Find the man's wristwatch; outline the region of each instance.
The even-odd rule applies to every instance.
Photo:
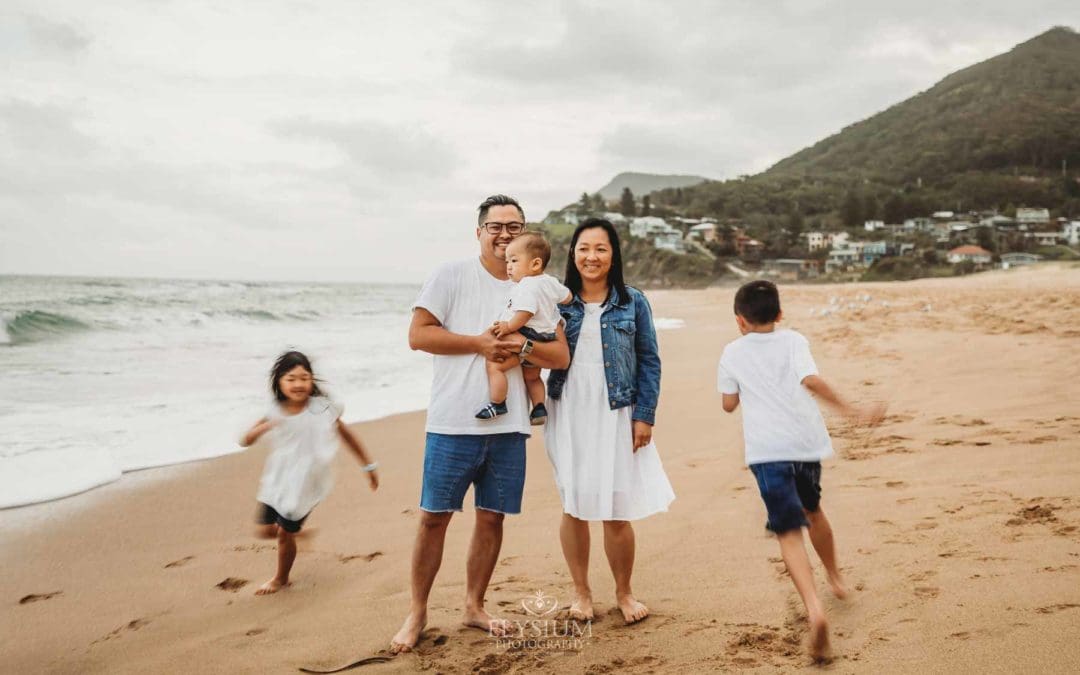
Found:
[[[528,356],[533,350],[534,345],[531,339],[526,338],[523,344],[519,353],[519,356],[524,359],[527,355]]]

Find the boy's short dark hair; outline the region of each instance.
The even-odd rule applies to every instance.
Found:
[[[775,322],[780,313],[780,303],[778,289],[774,283],[764,280],[755,280],[740,287],[735,296],[734,303],[734,312],[753,324],[762,325]]]
[[[551,248],[549,243],[543,235],[537,232],[525,232],[517,237],[514,241],[521,242],[524,247],[526,252],[530,259],[540,258],[545,269],[550,261],[551,253]]]

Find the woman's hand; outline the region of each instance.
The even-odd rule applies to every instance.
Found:
[[[652,425],[640,420],[634,420],[632,423],[634,447],[635,452],[639,449],[649,444],[652,439]]]

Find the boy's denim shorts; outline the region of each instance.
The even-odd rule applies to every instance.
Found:
[[[775,533],[781,533],[809,525],[803,511],[816,512],[819,508],[821,496],[820,478],[822,468],[820,462],[768,462],[749,465],[756,479],[761,496],[766,506],[768,517],[766,528]]]
[[[464,497],[470,485],[474,485],[474,504],[476,508],[506,514],[520,514],[526,467],[526,434],[516,433],[477,435],[448,435],[428,432],[426,438],[422,492],[420,508],[429,512],[463,511]]]

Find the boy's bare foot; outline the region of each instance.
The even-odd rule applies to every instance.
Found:
[[[829,585],[834,595],[840,599],[844,599],[848,596],[848,592],[842,576],[838,573],[834,575],[827,575]]]
[[[811,617],[809,620],[810,627],[809,638],[809,652],[814,661],[822,661],[828,657],[830,648],[829,643],[828,624],[824,616],[815,618]]]
[[[289,585],[289,581],[282,581],[275,577],[266,582],[256,590],[255,595],[266,595],[275,593]]]
[[[583,594],[577,593],[569,608],[569,613],[572,619],[584,621],[593,620],[595,616],[593,607],[591,594]]]
[[[420,636],[426,625],[426,614],[418,614],[410,613],[399,630],[392,639],[389,650],[391,654],[398,654],[411,651],[419,640]]]
[[[462,621],[463,625],[480,629],[486,631],[493,637],[501,637],[508,634],[512,627],[509,621],[491,616],[483,607],[475,609],[466,609]]]
[[[626,595],[622,596],[617,596],[617,603],[620,610],[626,623],[631,624],[641,621],[649,615],[649,610],[644,604],[638,601],[631,595]]]

